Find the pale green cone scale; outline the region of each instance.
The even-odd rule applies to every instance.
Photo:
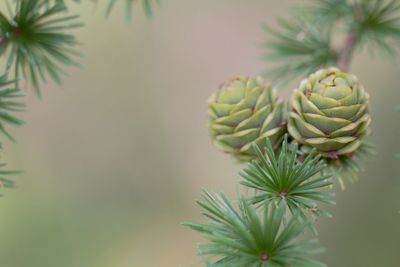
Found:
[[[261,78],[238,77],[223,84],[211,97],[208,102],[209,116],[209,128],[212,140],[214,144],[218,149],[231,154],[239,161],[247,161],[256,158],[256,153],[252,148],[252,144],[265,144],[266,138],[270,139],[275,148],[279,147],[286,131],[286,122],[285,115],[286,109],[285,105],[277,96],[275,92],[271,87],[264,84]]]
[[[316,148],[319,153],[328,158],[336,158],[339,156],[354,153],[358,148],[364,136],[368,133],[371,120],[368,110],[369,96],[354,75],[345,73],[335,68],[330,68],[317,71],[301,82],[299,88],[295,90],[292,101],[293,108],[288,121],[288,130],[291,136],[299,143],[303,145],[303,150],[308,152],[312,148]]]

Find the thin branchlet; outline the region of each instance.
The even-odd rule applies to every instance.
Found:
[[[329,174],[321,174],[326,167],[326,165],[319,155],[315,155],[315,150],[302,160],[299,159],[297,145],[290,146],[286,136],[279,153],[275,153],[268,139],[266,143],[265,156],[257,145],[253,147],[257,154],[258,159],[249,163],[240,174],[243,179],[240,183],[244,186],[250,188],[257,190],[256,194],[247,198],[250,203],[261,207],[272,203],[277,204],[284,203],[290,211],[292,215],[297,215],[306,221],[310,220],[309,215],[316,216],[324,216],[331,217],[331,214],[318,206],[317,203],[332,204],[336,204],[332,199],[334,193],[330,192],[329,188],[332,183]],[[311,225],[315,233],[316,229]]]
[[[313,247],[317,241],[316,239],[305,239],[303,234],[309,224],[300,222],[297,215],[285,221],[286,206],[282,202],[278,204],[264,205],[260,212],[248,201],[242,197],[237,200],[237,207],[223,194],[212,194],[203,190],[203,198],[198,203],[204,210],[204,215],[209,219],[209,223],[185,223],[183,224],[204,235],[208,242],[200,246],[200,255],[204,257],[207,266],[222,267],[265,266],[298,266],[321,267],[326,265],[312,259],[313,254],[322,252],[322,249]]]
[[[279,19],[278,23],[280,27],[276,30],[268,30],[267,50],[265,59],[272,68],[265,73],[277,83],[283,83],[298,77],[307,75],[321,68],[336,66],[347,72],[353,56],[364,48],[368,49],[371,55],[379,53],[392,59],[400,46],[400,2],[396,0],[363,0],[359,1],[337,0],[309,0],[308,3],[294,8],[289,19]],[[343,42],[337,50],[335,42],[337,29],[346,32]]]
[[[62,1],[28,0],[18,0],[15,4],[15,8],[9,17],[0,11],[0,55],[6,56],[7,60],[6,69],[16,81],[16,87],[19,87],[19,80],[22,78],[28,81],[35,89],[40,97],[40,87],[42,83],[47,81],[49,78],[58,84],[61,84],[61,78],[65,73],[61,66],[78,65],[74,59],[80,55],[75,48],[78,44],[76,37],[67,31],[82,26],[82,23],[76,21],[80,16],[64,14],[68,10]]]

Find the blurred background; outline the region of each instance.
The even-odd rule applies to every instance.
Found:
[[[154,18],[148,20],[138,7],[131,22],[125,21],[123,5],[116,7],[109,19],[104,18],[104,9],[87,2],[80,5],[72,5],[73,12],[80,13],[86,26],[77,31],[84,56],[81,60],[82,68],[68,70],[70,76],[64,79],[63,89],[50,85],[43,89],[43,100],[38,100],[31,91],[27,100],[29,112],[23,115],[27,123],[23,128],[13,130],[18,144],[5,143],[3,156],[12,168],[24,170],[23,174],[15,177],[18,188],[2,191],[3,196],[0,200],[0,260],[3,267],[154,267],[201,266],[200,258],[196,256],[198,244],[204,241],[199,235],[179,225],[184,221],[205,221],[194,202],[199,196],[202,188],[225,192],[232,197],[236,195],[239,179],[237,172],[241,167],[211,145],[207,129],[206,100],[221,82],[239,74],[256,75],[268,68],[268,64],[260,60],[263,51],[261,46],[266,36],[261,28],[262,24],[275,25],[276,16],[287,15],[289,7],[300,2],[287,0],[274,1],[204,0],[200,1],[164,0],[162,8],[156,8]],[[393,156],[399,151],[400,113],[394,109],[400,102],[399,82],[400,66],[379,58],[371,59],[366,55],[356,56],[351,69],[361,80],[372,96],[373,140],[377,147],[377,156],[370,161],[357,184],[351,185],[343,192],[337,189],[337,205],[330,208],[335,218],[319,220],[320,244],[328,251],[319,257],[330,266],[350,267],[399,266],[400,226],[400,162]],[[288,96],[294,85],[282,89],[282,95]]]

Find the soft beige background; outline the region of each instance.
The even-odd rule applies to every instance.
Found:
[[[0,265],[6,267],[152,267],[201,266],[195,250],[201,240],[199,235],[182,227],[179,222],[204,220],[194,203],[202,188],[225,192],[234,197],[237,187],[239,166],[235,166],[230,158],[211,146],[206,127],[206,99],[221,82],[238,74],[256,75],[269,66],[260,60],[262,53],[260,45],[266,39],[260,25],[274,23],[276,16],[287,14],[288,8],[299,1],[227,0],[165,0],[162,8],[157,8],[155,17],[148,21],[138,8],[131,23],[125,21],[122,6],[107,20],[103,18],[103,7],[87,3],[71,7],[80,14],[87,26],[77,31],[82,44],[82,69],[70,69],[62,90],[51,85],[43,89],[44,98],[40,102],[30,91],[28,99],[29,112],[23,115],[28,125],[13,131],[19,141],[16,145],[6,142],[3,157],[15,168],[24,169],[24,174],[17,177],[18,189],[3,191],[4,196],[0,201]],[[329,209],[336,215],[332,220],[322,219],[319,224],[321,244],[328,252],[319,257],[333,267],[399,267],[400,217],[400,199],[399,164],[392,156],[399,150],[400,114],[395,112],[395,106],[400,103],[399,77],[400,67],[378,58],[372,61],[365,55],[355,59],[352,70],[363,81],[372,98],[373,137],[379,154],[370,162],[359,183],[338,194],[336,206]],[[287,96],[291,88],[282,93]]]

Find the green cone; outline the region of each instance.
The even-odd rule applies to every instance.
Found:
[[[210,132],[213,142],[217,148],[227,153],[231,153],[234,157],[240,161],[247,161],[256,158],[256,154],[252,147],[253,142],[263,148],[267,137],[268,137],[276,149],[283,140],[283,136],[286,131],[286,125],[284,116],[285,110],[285,105],[276,95],[272,88],[263,84],[261,78],[253,78],[239,77],[224,84],[213,94],[209,100],[208,108],[209,114],[209,126]]]
[[[299,88],[295,90],[292,105],[292,109],[288,123],[288,130],[291,136],[298,142],[303,145],[302,150],[306,153],[314,148],[325,157],[333,159],[338,159],[342,156],[352,155],[361,145],[363,137],[369,132],[369,125],[371,120],[368,109],[369,95],[365,92],[363,87],[354,75],[344,73],[335,68],[330,68],[317,71],[302,82]]]

